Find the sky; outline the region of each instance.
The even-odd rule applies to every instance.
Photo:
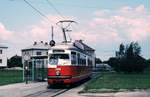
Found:
[[[54,39],[57,43],[63,40],[61,28],[55,24],[61,20],[73,20],[77,22],[77,24],[73,24],[68,28],[73,31],[68,33],[73,40],[77,40],[81,39],[87,44],[96,50],[96,56],[102,60],[106,60],[111,57],[115,56],[115,51],[117,51],[120,44],[128,44],[133,41],[138,42],[142,49],[141,55],[148,60],[150,57],[150,51],[149,53],[150,48],[149,44],[150,40],[150,0],[49,0],[50,3],[47,2],[47,0],[27,0],[31,4],[43,14],[41,15],[33,9],[26,3],[22,0],[0,0],[0,43],[8,47],[8,58],[14,55],[21,55],[21,50],[33,44],[34,41],[41,42],[39,41],[49,42],[51,39],[51,26],[54,26]]]

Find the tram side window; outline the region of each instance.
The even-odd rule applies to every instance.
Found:
[[[74,66],[77,62],[76,61],[76,52],[71,52],[71,62]]]
[[[83,58],[80,58],[80,64],[82,67],[83,63]]]
[[[84,66],[86,66],[86,56],[84,56],[83,63]]]
[[[80,59],[80,54],[79,53],[77,54],[78,60],[78,65],[79,67],[81,62]]]
[[[92,67],[92,60],[88,59],[88,66]]]

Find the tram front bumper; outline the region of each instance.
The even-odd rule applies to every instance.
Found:
[[[48,79],[71,79],[73,77],[71,76],[48,76]]]

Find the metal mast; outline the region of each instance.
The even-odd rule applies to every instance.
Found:
[[[66,31],[67,32],[72,31],[68,29],[68,26],[69,28],[72,23],[77,23],[77,22],[70,20],[62,20],[64,21],[60,21],[56,23],[62,30],[63,34],[64,41],[62,42],[67,43]],[[66,25],[67,26],[64,25],[65,23]]]
[[[51,48],[53,46],[55,46],[55,41],[53,39],[54,36],[53,31],[53,25],[51,28],[52,33],[51,34],[52,39],[49,44],[50,44]]]
[[[54,37],[53,30],[53,25],[51,28],[52,32],[51,37],[52,35],[52,41],[53,39],[53,35]]]

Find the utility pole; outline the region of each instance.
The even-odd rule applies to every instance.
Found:
[[[52,40],[51,40],[49,44],[50,44],[51,48],[53,46],[55,46],[55,41],[53,39],[54,36],[53,31],[53,25],[51,28],[51,33],[52,31],[51,36]]]
[[[52,39],[52,41],[54,36],[53,31],[53,26],[51,26],[52,34],[51,33]]]

